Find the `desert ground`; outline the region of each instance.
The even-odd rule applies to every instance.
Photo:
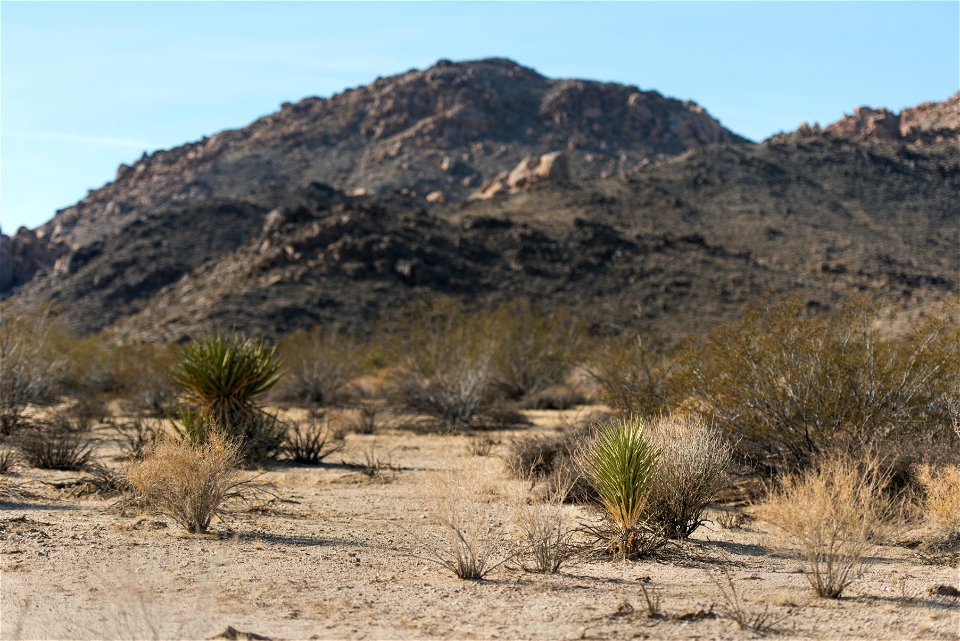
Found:
[[[484,457],[471,453],[471,435],[418,433],[383,425],[372,435],[348,434],[344,450],[330,456],[319,467],[278,464],[245,473],[259,489],[203,534],[189,534],[172,521],[111,498],[85,494],[77,472],[50,472],[19,466],[13,474],[19,498],[0,505],[0,632],[2,639],[202,639],[217,638],[324,639],[655,639],[662,638],[933,639],[960,639],[960,600],[931,590],[960,583],[955,560],[922,554],[903,546],[876,546],[867,560],[862,577],[838,600],[816,598],[797,562],[779,543],[772,526],[757,518],[748,502],[736,499],[708,510],[708,521],[688,541],[664,548],[651,559],[623,562],[582,558],[567,561],[556,575],[526,572],[521,558],[510,560],[480,581],[464,581],[428,559],[430,547],[443,544],[446,534],[437,520],[437,475],[450,470],[471,470],[501,555],[516,546],[512,515],[528,488],[509,474],[502,457],[512,438],[553,430],[579,412],[530,411],[531,428],[484,432],[495,444]],[[113,469],[125,465],[109,424],[95,428],[98,459]],[[758,630],[738,626],[735,608],[721,595],[719,585],[734,585],[742,601],[740,613],[751,619],[765,617]],[[566,516],[572,526],[592,516],[588,507],[568,506]],[[373,472],[367,464],[379,462],[382,468]]]

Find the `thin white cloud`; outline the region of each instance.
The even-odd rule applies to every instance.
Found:
[[[58,142],[72,144],[77,144],[116,148],[145,150],[157,147],[147,141],[138,139],[101,135],[76,134],[52,132],[1,132],[0,137],[18,140]]]

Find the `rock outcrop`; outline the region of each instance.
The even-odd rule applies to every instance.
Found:
[[[12,237],[0,233],[0,296],[7,294],[14,289],[28,282],[37,275],[51,269],[57,260],[66,251],[62,245],[50,242],[25,227],[20,227]]]
[[[512,170],[503,172],[477,190],[469,196],[469,200],[479,200],[488,199],[498,195],[515,193],[551,183],[569,182],[571,178],[569,163],[567,157],[563,152],[555,151],[536,157],[525,157]]]

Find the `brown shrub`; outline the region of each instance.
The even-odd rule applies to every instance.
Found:
[[[707,505],[716,499],[728,482],[732,460],[732,448],[718,430],[695,414],[674,414],[650,421],[645,433],[646,439],[660,454],[654,469],[653,478],[644,512],[648,519],[661,527],[669,538],[688,538],[702,523],[702,514]]]
[[[565,502],[586,503],[596,498],[596,493],[585,477],[577,460],[578,451],[591,439],[594,432],[593,423],[589,420],[565,426],[558,433],[521,437],[511,441],[504,456],[504,461],[509,472],[515,477],[535,484],[540,483],[543,498]]]
[[[875,458],[869,455],[858,458],[847,455],[836,455],[819,461],[817,465],[804,472],[786,475],[781,481],[780,488],[771,494],[762,508],[761,515],[779,528],[796,552],[808,580],[819,597],[839,598],[846,587],[860,575],[865,554],[887,528],[886,522],[894,512],[894,507],[883,492],[887,482]]]
[[[525,571],[553,574],[558,572],[562,564],[576,555],[577,549],[573,542],[575,531],[568,523],[561,503],[555,501],[544,503],[529,498],[520,501],[514,512],[513,520],[520,534],[522,550],[520,554],[521,564]]]
[[[191,532],[205,532],[214,516],[222,513],[225,502],[238,496],[242,483],[238,472],[239,448],[237,444],[214,432],[202,443],[195,444],[166,438],[159,442],[143,461],[131,463],[125,474],[138,496],[147,506],[171,518]]]
[[[344,443],[342,434],[332,428],[328,421],[311,421],[306,423],[294,422],[289,428],[285,436],[283,450],[288,461],[296,463],[310,465],[319,465],[326,457],[343,449]]]

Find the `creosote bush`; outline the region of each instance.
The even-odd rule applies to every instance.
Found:
[[[954,427],[960,392],[960,324],[953,319],[933,317],[903,337],[886,336],[876,328],[877,310],[860,300],[853,300],[837,311],[811,317],[799,298],[781,304],[747,310],[739,322],[715,329],[701,345],[693,345],[678,357],[680,362],[670,384],[678,403],[687,398],[714,424],[726,426],[742,451],[756,463],[773,467],[801,465],[834,448],[856,449],[879,443],[895,441],[923,432],[947,435]]]
[[[771,493],[762,509],[762,515],[782,532],[800,560],[806,577],[819,597],[837,598],[861,574],[864,556],[874,542],[883,535],[895,508],[883,491],[887,481],[874,456],[835,455],[818,461],[817,465],[805,471],[786,475],[781,479],[779,489]]]
[[[351,397],[350,382],[364,372],[369,357],[360,342],[351,335],[315,327],[308,331],[298,331],[284,338],[279,345],[279,353],[289,369],[282,384],[278,388],[279,395],[284,398],[326,405],[336,404],[347,400]]]
[[[475,422],[494,401],[492,352],[494,347],[482,320],[469,317],[453,304],[447,303],[431,308],[416,306],[397,332],[394,359],[400,365],[392,377],[391,396],[401,409],[434,417],[446,428],[465,427]]]
[[[160,441],[142,461],[132,463],[126,470],[126,476],[140,499],[152,509],[173,519],[190,532],[201,533],[207,530],[213,517],[221,513],[227,500],[239,496],[239,490],[242,485],[238,469],[239,457],[239,445],[216,432],[212,432],[204,442],[195,444],[184,440],[165,439]]]
[[[24,413],[28,406],[47,400],[53,395],[65,367],[65,361],[51,346],[51,337],[58,331],[48,312],[15,315],[7,308],[0,316],[0,434],[10,434],[25,423]]]
[[[644,515],[659,453],[646,440],[644,423],[639,417],[625,419],[612,419],[598,426],[597,435],[583,455],[582,464],[590,481],[598,493],[604,516],[604,522],[590,531],[614,558],[625,559],[647,555],[662,545],[664,538],[659,529],[645,522]]]
[[[550,387],[562,384],[571,368],[584,354],[587,342],[586,333],[577,321],[561,312],[545,313],[534,308],[528,300],[522,300],[503,304],[490,314],[487,331],[494,340],[493,366],[495,383],[503,394],[512,399],[539,395]]]
[[[728,483],[733,450],[719,431],[694,414],[674,414],[651,421],[645,432],[646,440],[659,452],[644,512],[651,522],[661,527],[669,538],[688,538],[702,523],[702,513],[707,506]]]

